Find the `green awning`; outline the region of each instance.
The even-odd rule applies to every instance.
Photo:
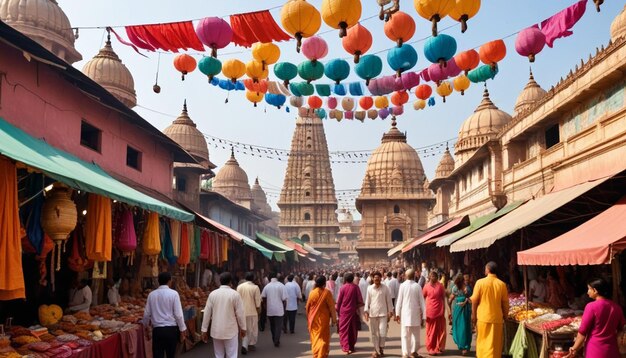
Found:
[[[173,219],[188,222],[194,220],[194,215],[146,195],[116,180],[95,164],[88,163],[68,153],[54,147],[41,140],[35,138],[0,118],[0,154],[40,170],[46,175],[71,187],[88,192],[97,194],[154,212]]]
[[[283,261],[285,258],[285,251],[273,251],[266,248],[256,242],[252,239],[245,236],[242,236],[244,244],[253,248],[254,248],[263,254],[266,258],[270,260],[273,258],[279,262]]]
[[[435,243],[437,247],[449,246],[460,239],[466,236],[488,224],[498,218],[512,211],[527,201],[521,201],[517,201],[512,203],[493,213],[482,216],[476,218],[471,221],[470,225],[458,231],[456,231],[442,238]]]
[[[270,235],[258,232],[256,234],[257,239],[262,241],[279,249],[287,252],[291,252],[295,250],[283,243],[281,239],[274,237]]]

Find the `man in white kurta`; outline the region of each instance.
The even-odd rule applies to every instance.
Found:
[[[406,281],[400,285],[398,296],[395,309],[396,315],[396,322],[400,323],[401,327],[401,335],[402,357],[409,357],[412,355],[417,355],[420,345],[420,327],[424,326],[426,316],[424,299],[421,287],[414,281],[415,277],[415,271],[411,269],[406,272]]]
[[[254,274],[248,271],[245,275],[245,281],[237,287],[237,291],[242,298],[246,320],[247,334],[242,340],[242,346],[241,350],[242,354],[247,354],[248,349],[255,350],[258,338],[258,314],[261,308],[261,295],[259,287],[254,282]]]
[[[373,357],[383,356],[388,327],[388,323],[394,312],[391,296],[389,288],[381,283],[382,274],[379,272],[372,273],[373,280],[373,284],[369,286],[368,285],[364,309],[364,318],[367,323],[369,320],[369,328],[373,345],[375,350]]]

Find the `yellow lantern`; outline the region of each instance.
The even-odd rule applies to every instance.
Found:
[[[245,72],[248,77],[254,80],[254,82],[258,82],[258,80],[266,79],[268,76],[268,69],[264,66],[262,62],[256,60],[252,60],[247,63],[245,68]]]
[[[462,34],[467,30],[467,21],[478,13],[481,5],[481,0],[456,0],[456,4],[452,10],[448,14],[451,18],[462,23]]]
[[[230,59],[225,61],[222,65],[222,72],[224,76],[232,80],[233,84],[239,78],[243,76],[246,72],[246,65],[242,61],[235,59]]]
[[[432,22],[432,35],[437,37],[437,22],[438,22],[450,13],[450,12],[456,5],[456,0],[414,0],[414,5],[419,15],[424,18]]]
[[[281,23],[284,30],[296,38],[297,42],[296,51],[300,52],[302,38],[307,38],[313,36],[319,29],[321,25],[321,16],[317,9],[312,5],[303,0],[290,0],[281,8]]]
[[[262,43],[258,42],[252,45],[252,55],[255,60],[261,62],[263,65],[263,69],[267,68],[267,66],[276,63],[280,57],[280,50],[278,46],[272,43]]]
[[[426,106],[426,101],[424,100],[418,100],[414,102],[413,107],[416,110],[423,110]]]
[[[362,9],[361,0],[322,0],[321,14],[323,19],[326,24],[331,27],[340,30],[339,37],[342,38],[347,35],[347,29],[355,25],[360,20]]]
[[[453,88],[449,81],[444,81],[438,86],[436,90],[438,94],[442,97],[443,97],[443,101],[445,104],[446,100],[446,97],[450,95],[453,91]]]
[[[379,109],[386,108],[389,106],[389,102],[387,97],[385,96],[377,96],[374,101],[375,106]]]
[[[460,75],[453,80],[453,86],[455,91],[461,92],[461,95],[464,95],[464,91],[468,89],[470,86],[470,80],[464,75]]]
[[[246,98],[255,105],[253,106],[256,107],[257,107],[257,103],[261,102],[262,101],[264,97],[264,93],[247,90],[246,91]]]

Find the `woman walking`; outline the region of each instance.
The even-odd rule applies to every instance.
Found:
[[[471,286],[470,288],[465,282],[463,275],[458,274],[454,281],[454,285],[451,291],[449,302],[452,309],[452,324],[453,328],[452,332],[453,340],[460,350],[462,355],[467,355],[471,347],[472,337],[471,314],[471,303],[469,300],[472,294]]]
[[[336,305],[336,309],[339,314],[339,332],[341,348],[344,353],[351,354],[355,351],[355,345],[357,341],[360,319],[359,312],[364,303],[359,286],[353,283],[354,277],[353,273],[349,273],[344,276],[345,283],[340,290]]]
[[[326,289],[326,280],[324,276],[319,276],[315,282],[315,287],[310,293],[306,305],[306,311],[308,322],[308,327],[310,335],[312,352],[314,358],[325,358],[329,356],[330,338],[330,332],[329,321],[334,327],[337,323],[337,320],[334,301],[331,292]]]

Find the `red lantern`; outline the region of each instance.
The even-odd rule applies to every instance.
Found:
[[[182,75],[182,79],[184,82],[185,75],[195,70],[196,66],[196,60],[192,56],[185,54],[180,54],[174,58],[174,66]]]
[[[391,99],[391,101],[395,106],[400,107],[403,105],[408,102],[409,98],[407,91],[396,91],[392,94]]]
[[[422,85],[417,86],[415,90],[415,93],[416,97],[422,100],[427,100],[432,94],[432,89],[429,85],[425,84],[420,84]]]
[[[317,109],[321,107],[323,103],[322,99],[320,97],[316,96],[310,96],[308,99],[308,103],[309,107],[313,109]]]
[[[384,24],[384,32],[387,37],[393,41],[397,42],[399,48],[402,44],[410,39],[414,35],[416,27],[415,22],[411,16],[401,11],[399,11],[391,17],[389,21]]]
[[[365,97],[361,97],[359,100],[359,107],[366,111],[370,109],[373,105],[374,104],[373,101],[372,97],[366,96]]]
[[[358,23],[356,25],[348,29],[347,36],[342,38],[342,44],[345,50],[349,53],[354,55],[354,63],[358,63],[360,56],[364,54],[368,51],[372,44],[372,36],[370,32],[364,27]]]
[[[456,64],[460,69],[465,71],[465,75],[471,70],[477,67],[479,63],[480,59],[479,55],[476,51],[472,49],[472,50],[465,51],[458,54],[454,57]]]
[[[268,89],[268,85],[267,80],[260,80],[256,82],[255,83],[253,79],[248,78],[248,79],[243,80],[244,85],[246,89],[252,92],[261,93],[266,93]]]
[[[485,43],[479,49],[479,56],[481,61],[485,64],[490,65],[492,69],[496,67],[498,62],[505,58],[506,54],[506,46],[503,40],[499,39]]]

